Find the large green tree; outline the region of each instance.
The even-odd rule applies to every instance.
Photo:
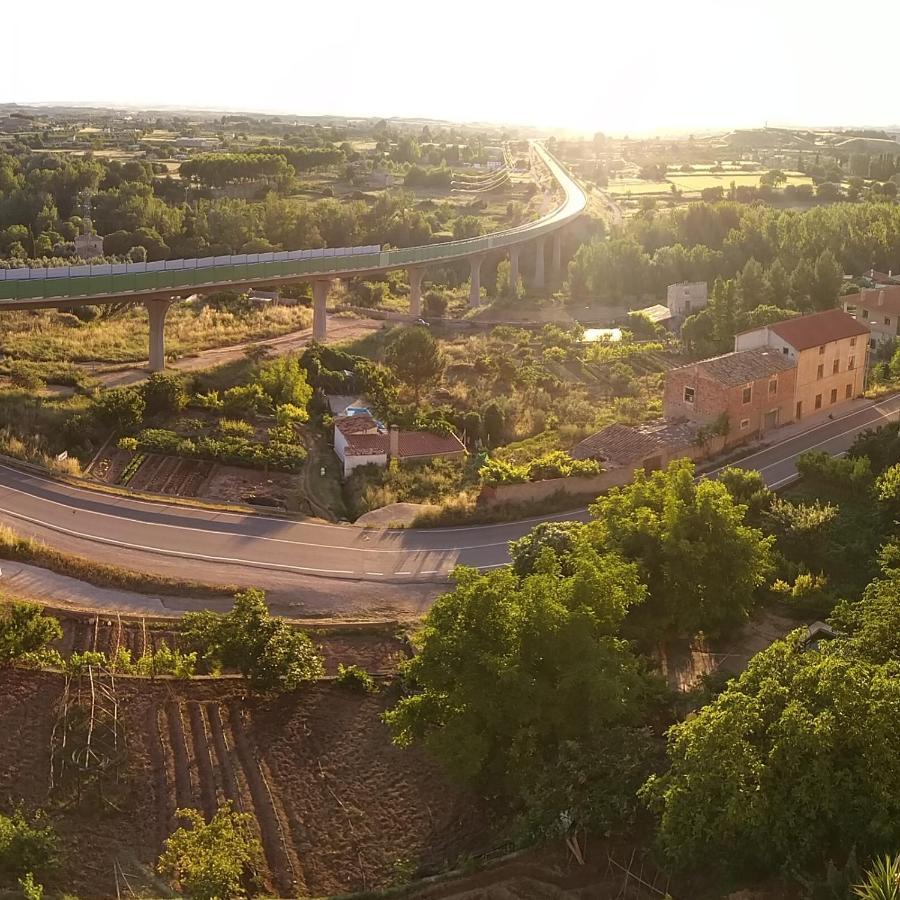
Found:
[[[692,635],[700,631],[718,635],[742,624],[757,601],[757,591],[770,573],[772,539],[746,523],[746,507],[736,501],[725,485],[711,479],[695,481],[693,464],[686,459],[672,462],[667,469],[648,474],[638,469],[632,484],[612,490],[590,507],[593,520],[585,527],[586,538],[599,550],[618,553],[638,564],[641,577],[649,589],[648,600],[632,615],[632,625],[641,636],[668,634]]]
[[[416,640],[419,653],[406,665],[405,675],[411,691],[384,716],[401,746],[421,740],[456,778],[535,809],[528,799],[540,780],[542,797],[568,796],[565,785],[542,778],[564,758],[570,762],[578,747],[583,751],[582,772],[610,728],[633,728],[645,713],[651,685],[627,643],[617,636],[627,610],[643,599],[644,591],[632,566],[613,554],[602,555],[584,547],[571,561],[570,575],[564,575],[552,550],[546,548],[532,574],[520,579],[508,567],[484,575],[467,568],[456,569],[454,590],[435,601]],[[539,818],[543,823],[558,818],[564,810],[541,807]],[[613,776],[604,781],[605,790],[620,799],[621,786]]]
[[[745,671],[715,701],[669,731],[669,771],[649,780],[642,793],[660,817],[659,838],[669,862],[676,867],[715,866],[745,872],[771,872],[776,869],[820,865],[829,859],[842,858],[854,847],[864,855],[900,844],[900,758],[896,751],[896,737],[900,730],[900,681],[897,659],[884,662],[860,658],[851,641],[836,639],[817,650],[805,644],[806,630],[798,630],[753,658]]]

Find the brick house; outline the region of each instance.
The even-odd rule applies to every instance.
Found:
[[[869,347],[873,348],[879,343],[896,338],[900,333],[900,285],[885,285],[881,287],[864,289],[856,294],[848,295],[843,298],[843,310],[870,329]]]
[[[864,388],[870,328],[839,308],[825,311],[798,317],[739,333],[735,338],[735,351],[759,348],[769,348],[781,354],[796,367],[793,419],[798,421],[846,402],[862,394]]]
[[[725,446],[730,446],[763,434],[793,419],[796,370],[794,361],[767,346],[734,352],[671,369],[667,375],[663,403],[663,414],[668,419],[682,419],[704,425],[712,425],[724,414],[728,421],[728,430],[725,436]]]

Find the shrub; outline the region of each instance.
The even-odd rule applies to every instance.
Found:
[[[255,689],[265,691],[287,691],[295,689],[302,681],[320,677],[324,671],[321,657],[309,637],[286,622],[269,614],[263,592],[251,589],[236,594],[234,608],[228,614],[220,615],[208,611],[186,614],[181,621],[181,629],[186,643],[215,665],[241,672]]]
[[[10,816],[0,815],[0,874],[14,878],[24,877],[27,873],[41,871],[54,865],[57,858],[58,841],[54,831],[50,825],[44,824],[43,815],[39,812],[30,822],[21,810],[17,810]]]
[[[29,656],[44,652],[53,641],[62,637],[62,629],[57,619],[44,615],[40,605],[24,602],[14,602],[0,608],[0,666],[10,664]]]
[[[265,393],[274,408],[285,403],[304,411],[312,396],[312,388],[308,382],[305,369],[301,366],[300,359],[295,356],[283,356],[262,365],[256,378],[256,382]]]
[[[181,411],[187,405],[188,397],[181,377],[160,372],[154,372],[142,386],[141,391],[145,405],[147,415],[172,415]]]
[[[266,395],[260,384],[253,383],[245,386],[235,386],[225,391],[222,400],[222,409],[229,415],[255,415],[262,409],[268,406]]]
[[[346,665],[339,663],[337,680],[338,684],[356,692],[361,693],[373,692],[377,689],[373,677],[361,667],[354,665]]]
[[[221,397],[219,391],[212,390],[208,392],[195,394],[194,402],[199,408],[206,409],[213,411],[220,411],[223,407],[223,402]]]
[[[170,878],[185,896],[194,900],[213,900],[246,896],[242,883],[247,873],[254,870],[262,859],[262,847],[254,833],[252,815],[234,812],[229,801],[218,810],[210,822],[206,823],[201,813],[193,809],[178,809],[176,815],[187,822],[187,826],[179,828],[166,840],[164,850],[158,862],[158,871]]]
[[[137,436],[136,440],[139,447],[145,451],[166,454],[176,454],[183,444],[183,440],[176,432],[166,429],[143,429]]]
[[[222,418],[218,424],[218,429],[224,434],[229,436],[250,438],[254,436],[255,430],[252,424],[243,420],[237,419],[228,419]]]
[[[117,447],[120,449],[130,451],[136,451],[138,448],[138,442],[136,438],[132,437],[121,437],[117,443]]]
[[[489,458],[479,470],[479,474],[484,484],[491,485],[523,483],[564,477],[596,475],[603,471],[602,466],[594,460],[575,460],[562,450],[548,452],[524,465],[515,465],[499,459]]]
[[[89,412],[94,421],[101,427],[115,429],[127,433],[137,429],[143,421],[146,406],[143,395],[133,388],[113,388],[99,393],[92,401]]]
[[[801,476],[812,481],[827,485],[838,491],[851,492],[862,490],[867,492],[871,489],[873,482],[871,467],[868,457],[834,457],[822,451],[808,451],[797,458],[796,464],[797,470]]]
[[[288,426],[294,423],[302,423],[308,421],[309,415],[306,409],[298,407],[291,403],[284,403],[277,406],[275,412],[277,422],[279,426]]]
[[[423,300],[423,311],[426,316],[434,318],[440,318],[446,315],[448,307],[448,300],[446,295],[437,291],[432,290],[425,293]]]

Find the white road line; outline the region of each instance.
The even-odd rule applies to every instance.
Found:
[[[367,548],[348,545],[323,545],[300,540],[277,538],[240,532],[222,531],[190,525],[177,525],[131,518],[123,514],[108,513],[79,507],[78,511],[84,516],[95,516],[142,525],[194,533],[236,538],[328,550],[377,554],[405,554],[450,553],[494,547],[507,546],[508,540],[496,542],[455,547],[439,548]],[[7,485],[1,485],[1,489],[31,498],[37,502],[51,504],[71,512],[73,507],[59,501],[44,497]],[[268,519],[283,524],[303,526],[303,523]],[[51,523],[34,520],[34,524],[42,524],[52,528]],[[16,516],[13,511],[4,508],[0,510]],[[356,536],[362,532],[353,532]],[[78,535],[84,537],[91,537],[88,535]]]
[[[858,428],[851,428],[823,440],[804,449],[801,453],[808,452],[824,445],[832,441],[858,431]],[[756,471],[764,472],[769,469],[783,464],[792,461],[795,457],[789,457],[770,464]],[[840,454],[832,454],[835,455],[843,455],[844,451]]]

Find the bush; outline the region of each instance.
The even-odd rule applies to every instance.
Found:
[[[262,387],[258,384],[253,383],[243,386],[235,386],[225,391],[222,400],[222,408],[229,416],[256,415],[260,410],[268,407],[267,397]]]
[[[183,440],[176,432],[166,429],[144,429],[137,435],[136,442],[138,447],[145,451],[163,454],[177,454],[183,447]]]
[[[201,813],[193,809],[178,809],[176,815],[187,822],[188,826],[179,828],[166,840],[164,851],[158,862],[158,872],[169,877],[185,897],[195,900],[214,900],[246,896],[243,883],[247,873],[254,871],[263,858],[262,846],[254,833],[252,815],[234,812],[229,801],[219,809],[208,824]]]
[[[97,425],[109,429],[113,428],[126,433],[136,430],[143,422],[146,406],[143,394],[132,388],[113,388],[99,393],[92,401],[89,410],[89,414]]]
[[[524,465],[515,465],[499,459],[489,458],[479,470],[479,475],[485,485],[492,485],[522,483],[559,478],[596,475],[603,471],[602,466],[594,460],[575,460],[562,450],[548,452]]]
[[[199,408],[206,409],[213,411],[220,411],[223,407],[223,402],[221,397],[219,391],[213,390],[205,393],[198,393],[194,398],[194,402]]]
[[[13,602],[0,608],[0,667],[46,651],[52,642],[62,637],[62,630],[58,620],[44,615],[41,606],[26,602]]]
[[[141,389],[147,415],[158,415],[165,416],[177,414],[185,407],[188,401],[188,396],[181,377],[160,372],[154,372],[143,385]]]
[[[448,308],[448,300],[446,295],[437,291],[432,290],[425,293],[423,300],[423,311],[426,316],[434,318],[441,318],[445,316]]]
[[[218,424],[219,431],[228,436],[249,438],[254,436],[255,432],[254,426],[248,422],[238,419],[228,419],[222,418]]]
[[[361,667],[354,665],[345,665],[339,662],[337,682],[342,686],[359,693],[367,693],[376,691],[376,684],[372,676]]]
[[[44,824],[42,814],[37,814],[30,822],[21,810],[17,810],[10,816],[0,815],[0,874],[13,878],[23,877],[27,874],[47,869],[56,863],[58,842],[56,835],[51,826]]]
[[[272,407],[288,404],[304,412],[312,396],[313,389],[308,382],[306,373],[297,356],[283,356],[262,365],[255,381],[262,389],[268,398]]]
[[[236,594],[234,608],[228,614],[220,615],[208,611],[186,614],[181,621],[181,630],[187,645],[193,648],[216,666],[241,671],[253,688],[263,691],[287,691],[295,689],[302,681],[321,677],[324,671],[322,659],[309,637],[286,622],[269,614],[263,592],[251,589]]]

